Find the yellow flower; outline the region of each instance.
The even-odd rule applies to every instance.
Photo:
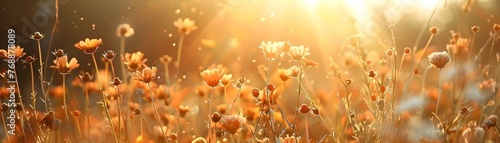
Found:
[[[16,46],[13,51],[15,53],[10,52],[9,54],[9,51],[2,49],[0,49],[0,58],[8,59],[9,57],[9,55],[13,54],[15,59],[17,60],[18,59],[25,55],[27,53],[24,53],[24,48],[19,47],[21,46]]]
[[[286,69],[281,68],[277,70],[277,72],[279,77],[282,81],[286,81],[290,78],[290,74],[288,70]]]
[[[292,66],[292,67],[288,69],[288,72],[291,77],[297,77],[300,71],[299,67],[296,66]]]
[[[189,19],[190,18],[185,18],[184,20],[180,18],[178,20],[173,22],[173,24],[177,27],[180,34],[187,35],[192,31],[196,30],[198,28],[195,26],[195,22]]]
[[[134,74],[136,80],[143,81],[144,83],[148,83],[152,81],[156,76],[157,72],[157,68],[153,66],[152,68],[148,67],[144,68],[142,71],[142,72],[138,71],[137,70]]]
[[[447,64],[451,62],[451,59],[449,55],[446,51],[442,51],[444,52],[435,52],[431,53],[428,57],[430,65],[431,64],[437,68],[440,69],[444,68]]]
[[[129,37],[133,35],[134,35],[134,29],[129,26],[131,25],[127,24],[120,24],[117,28],[117,36],[120,37]]]
[[[144,63],[148,60],[147,59],[143,59],[144,55],[141,51],[135,53],[129,54],[131,53],[126,53],[124,57],[122,57],[122,60],[129,70],[134,71],[136,71],[141,69],[146,66],[145,65]]]
[[[77,48],[81,50],[86,54],[90,54],[94,53],[97,49],[102,43],[102,39],[91,39],[87,38],[84,41],[80,41],[74,45]]]
[[[291,46],[289,50],[289,54],[293,60],[299,61],[300,60],[306,56],[310,55],[309,50],[309,48],[305,47],[302,45],[298,46]]]
[[[232,80],[232,74],[224,74],[223,77],[222,76],[220,83],[221,81],[222,86],[227,86]]]
[[[65,56],[60,57],[55,60],[54,60],[53,64],[55,64],[49,67],[54,68],[58,70],[60,74],[67,74],[73,70],[79,67],[78,60],[77,62],[76,58],[72,58],[68,64],[68,58],[65,54]]]
[[[200,74],[207,84],[207,85],[211,87],[217,87],[223,75],[223,70],[216,68],[213,69],[208,69],[201,72]]]
[[[262,49],[264,54],[266,58],[271,59],[272,59],[276,58],[279,53],[281,52],[285,45],[285,43],[283,42],[270,42],[272,41],[265,42],[263,41],[259,47],[261,49]]]

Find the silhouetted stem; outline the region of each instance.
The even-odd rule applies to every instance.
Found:
[[[159,116],[159,114],[157,110],[157,108],[155,104],[154,97],[152,91],[152,89],[150,83],[147,83],[150,90],[150,94],[153,106],[153,108],[155,113],[156,119],[157,117],[157,122],[159,126],[162,133],[162,137],[163,137],[167,140],[165,132],[163,129],[162,125],[161,124],[161,120]]]

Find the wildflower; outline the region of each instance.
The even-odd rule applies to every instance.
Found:
[[[108,60],[109,61],[113,60],[116,55],[116,53],[112,50],[108,50],[102,54],[104,58]]]
[[[437,68],[440,69],[444,68],[447,64],[451,62],[451,58],[450,57],[446,51],[442,51],[444,52],[434,52],[432,53],[428,56],[430,64],[431,64]]]
[[[26,54],[25,52],[24,54],[24,48],[19,47],[21,46],[16,46],[13,51],[14,51],[13,56],[14,54],[14,59],[18,60],[20,58]],[[13,57],[9,56],[13,53],[9,50],[9,51],[2,49],[0,49],[0,58],[6,59],[11,58]]]
[[[499,32],[500,30],[500,25],[498,24],[494,24],[493,29],[495,32]]]
[[[218,112],[214,112],[211,116],[212,121],[216,123],[220,121],[221,117],[221,116]]]
[[[109,83],[114,86],[118,86],[123,82],[117,77],[115,77],[112,82]]]
[[[368,73],[368,76],[372,78],[376,76],[376,74],[374,70],[370,70]]]
[[[134,71],[140,70],[141,69],[145,67],[145,63],[147,60],[148,59],[143,59],[144,55],[141,51],[135,53],[129,54],[131,53],[126,53],[124,57],[122,57],[122,60],[129,70]]]
[[[310,109],[306,104],[302,104],[299,108],[299,112],[303,113],[304,114],[309,112],[310,110]]]
[[[258,47],[261,49],[262,49],[264,54],[266,58],[271,59],[273,59],[277,57],[278,53],[280,53],[284,47],[284,43],[282,42],[274,42],[268,41],[266,42],[262,41],[260,46]]]
[[[83,41],[80,41],[74,45],[77,48],[81,50],[86,54],[93,54],[98,48],[102,43],[102,39],[91,39],[87,38]]]
[[[217,68],[213,68],[215,69],[209,69],[205,70],[200,73],[201,77],[204,79],[208,86],[213,87],[211,88],[218,86],[219,83],[223,75],[223,73],[224,71]]]
[[[310,55],[309,50],[309,48],[305,47],[302,45],[298,46],[291,46],[289,50],[289,54],[291,57],[293,59],[297,61],[298,61],[305,57],[306,56]]]
[[[434,35],[438,33],[438,28],[436,27],[431,27],[430,30],[429,30],[432,35]]]
[[[172,57],[171,57],[167,55],[164,55],[160,57],[159,60],[161,63],[166,64],[170,63],[172,61]]]
[[[289,136],[287,133],[287,136],[283,138],[284,137],[280,137],[280,142],[283,143],[294,143],[298,142],[300,143],[300,137],[296,138],[298,139],[296,140],[295,136],[291,135],[293,136]]]
[[[140,115],[142,113],[141,109],[137,108],[134,109],[134,114],[136,115]]]
[[[411,49],[409,47],[405,47],[407,48],[404,48],[404,54],[408,55],[411,54]]]
[[[148,67],[146,67],[146,68],[142,70],[142,72],[137,71],[134,73],[135,77],[135,79],[140,80],[138,81],[143,81],[144,83],[148,83],[152,81],[156,77],[157,69],[157,68],[153,66],[152,68]]]
[[[37,60],[37,59],[31,56],[28,56],[24,59],[26,60],[22,60],[24,64],[25,63],[29,63],[30,64],[36,60]]]
[[[221,79],[220,82],[222,86],[227,86],[232,80],[232,74],[224,74]]]
[[[223,116],[220,122],[223,128],[231,134],[235,134],[240,127],[241,126],[245,123],[245,119],[240,116],[236,115],[233,115],[229,116]]]
[[[226,112],[227,108],[226,104],[221,104],[216,107],[217,109],[220,113],[221,114],[227,113]]]
[[[93,77],[90,73],[86,72],[82,73],[80,73],[79,77],[81,81],[86,82],[88,82],[92,80],[93,78]]]
[[[66,55],[56,59],[56,60],[52,63],[55,64],[49,67],[54,68],[58,70],[60,74],[67,74],[73,70],[79,67],[78,60],[77,62],[76,58],[72,58],[68,64],[68,58]]]
[[[287,52],[289,51],[289,49],[292,45],[293,44],[289,41],[283,41],[282,44],[283,42],[283,47],[282,51]]]
[[[66,55],[64,51],[62,49],[58,49],[53,52],[52,53],[53,55],[59,58],[60,57],[62,57]]]
[[[319,109],[315,107],[311,109],[312,113],[316,115],[319,115]]]
[[[252,96],[256,98],[258,97],[260,93],[259,89],[255,88],[252,90]]]
[[[30,36],[30,39],[36,40],[40,40],[45,37],[44,36],[44,35],[39,32],[36,32]]]
[[[154,93],[158,99],[162,99],[169,98],[169,94],[167,92],[168,89],[167,86],[162,84],[163,85],[159,85],[156,89],[155,91],[154,89]]]
[[[281,68],[280,67],[277,71],[277,73],[279,77],[283,82],[287,81],[290,77],[290,72],[289,74],[288,70]]]
[[[489,79],[484,81],[480,83],[476,83],[479,88],[480,89],[484,91],[491,92],[489,93],[494,93],[496,90],[496,81],[491,78]]]
[[[292,67],[288,69],[288,73],[289,73],[291,77],[295,77],[295,79],[298,75],[300,71],[299,67],[295,66],[292,66]]]
[[[393,50],[387,50],[386,53],[387,56],[392,56],[394,54]]]
[[[131,25],[127,24],[120,24],[119,26],[118,24],[117,31],[117,37],[129,37],[133,35],[134,35],[134,29],[129,26]]]
[[[173,23],[178,29],[179,33],[183,35],[187,35],[191,33],[190,32],[195,30],[198,28],[195,26],[195,22],[189,19],[190,18],[185,18],[183,21],[180,17],[178,20]]]
[[[472,25],[471,30],[473,33],[477,33],[479,31],[479,27],[477,26],[473,26]]]
[[[190,107],[188,106],[181,106],[183,105],[180,106],[177,108],[179,112],[179,116],[181,117],[185,117],[186,113],[190,111]]]
[[[179,136],[175,133],[171,133],[169,137],[171,139],[169,140],[176,141],[178,137]]]

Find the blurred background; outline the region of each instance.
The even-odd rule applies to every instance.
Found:
[[[337,59],[341,44],[352,29],[362,35],[363,46],[366,50],[382,52],[392,44],[388,25],[395,24],[396,49],[401,52],[404,47],[411,47],[415,45],[420,49],[424,46],[428,35],[428,28],[434,26],[439,28],[439,35],[431,42],[431,46],[444,50],[450,36],[449,31],[461,32],[464,37],[471,37],[470,27],[476,25],[481,27],[481,33],[476,36],[476,43],[485,43],[493,23],[499,23],[500,1],[496,0],[331,0],[186,0],[182,1],[158,0],[59,0],[59,24],[52,33],[55,18],[54,0],[1,0],[0,5],[0,33],[7,33],[8,27],[16,30],[17,44],[24,48],[27,55],[37,55],[36,41],[29,40],[29,35],[38,30],[46,36],[41,42],[44,57],[56,49],[63,49],[71,57],[76,57],[82,65],[70,76],[76,76],[78,70],[91,70],[91,59],[72,45],[85,38],[102,38],[104,44],[97,50],[99,54],[109,49],[119,52],[119,39],[116,35],[116,29],[119,24],[128,23],[135,29],[135,34],[126,40],[126,52],[143,51],[149,60],[148,65],[153,66],[158,64],[158,57],[167,54],[175,58],[180,34],[172,23],[179,18],[189,18],[195,21],[198,28],[185,38],[181,75],[198,75],[201,66],[205,67],[214,63],[227,65],[235,78],[246,72],[256,72],[259,64],[267,63],[258,47],[262,41],[289,41],[296,45],[303,45],[311,49],[310,59],[319,62],[320,67],[312,70],[309,79],[324,79],[330,67],[329,56]],[[29,90],[30,76],[21,76],[21,87],[25,90]],[[351,16],[356,19],[355,28],[351,28],[346,20]],[[7,36],[0,36],[0,47],[7,47]],[[422,27],[430,17],[435,8],[436,14],[427,27]],[[421,29],[424,29],[424,35],[418,42],[416,40]],[[54,35],[53,43],[49,50],[50,34]],[[330,86],[318,84],[319,88],[327,88]],[[463,10],[464,3],[470,3]],[[38,64],[34,64],[34,69],[38,68]],[[50,55],[49,62],[54,59]],[[1,68],[6,68],[3,63]]]

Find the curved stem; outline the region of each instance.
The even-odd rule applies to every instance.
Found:
[[[69,115],[66,96],[66,79],[65,81],[66,74],[62,74],[63,86],[63,104],[65,112],[65,114],[68,126],[70,133],[69,133],[72,139],[76,139],[73,136],[73,131],[71,127],[71,124],[69,119]]]
[[[490,51],[488,62],[489,63],[490,63],[492,55],[493,55],[494,44],[495,44],[497,32],[495,31],[493,35],[493,38],[491,46]]]
[[[295,116],[293,125],[292,130],[293,128],[293,132],[295,135],[296,124],[298,117],[298,112],[300,112],[296,109],[299,107],[301,94],[301,89],[302,75],[303,71],[302,73],[303,68],[302,70],[302,64],[299,63],[299,74],[297,78],[298,78],[298,93],[296,105],[294,108],[295,110]],[[297,139],[298,133],[297,135],[296,133],[296,141]]]
[[[41,51],[42,53],[40,42],[40,40],[37,40],[38,49],[39,57],[39,62],[40,66],[39,71],[40,75],[39,79],[40,77],[40,84],[42,91],[42,93],[44,96],[45,107],[47,112],[49,111],[48,105],[47,94],[45,93],[44,80],[44,69],[42,59],[41,61],[42,56]],[[57,0],[55,1],[57,2]],[[57,3],[55,4],[57,5]]]
[[[98,87],[100,89],[103,100],[102,99],[103,106],[106,112],[106,115],[107,117],[112,130],[112,133],[114,137],[116,143],[119,143],[119,141],[116,135],[115,129],[111,119],[112,119],[110,115],[109,110],[107,106],[106,99],[104,92],[103,86],[102,85],[102,81],[100,77],[99,71],[96,60],[95,55],[96,54],[92,53],[92,57],[94,64],[94,65],[96,72],[96,77],[99,82]]]
[[[163,137],[167,140],[165,132],[163,129],[162,125],[161,124],[161,120],[159,116],[159,114],[157,110],[157,108],[155,104],[154,97],[152,91],[152,89],[150,83],[147,83],[150,90],[150,94],[153,106],[153,107],[155,114],[155,115],[157,119],[158,124],[162,133],[162,137]]]

